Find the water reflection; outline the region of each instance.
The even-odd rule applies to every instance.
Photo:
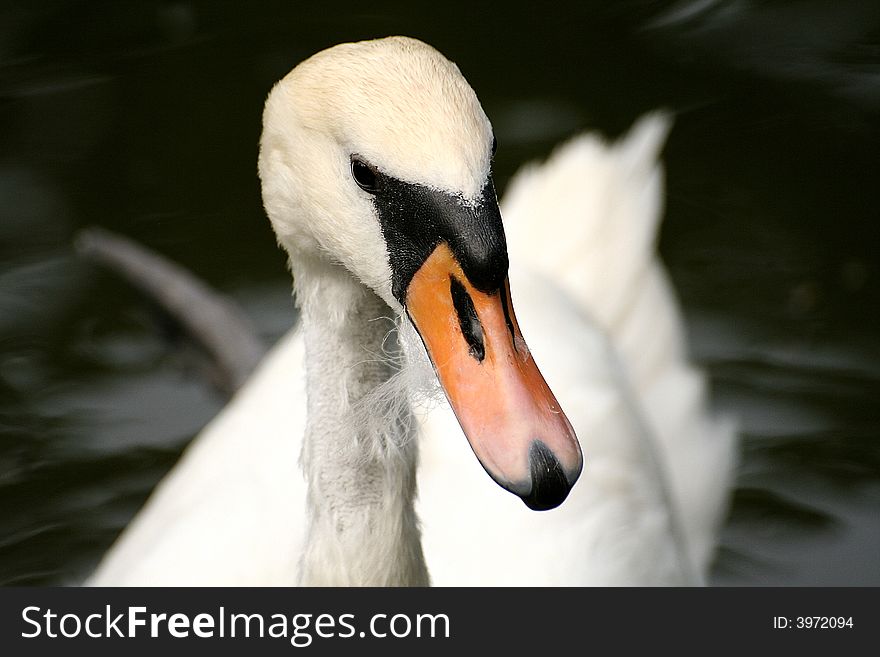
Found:
[[[260,207],[255,162],[261,104],[271,84],[301,58],[336,41],[401,32],[426,39],[457,60],[480,95],[501,143],[496,165],[500,187],[522,161],[546,154],[561,137],[586,126],[616,135],[644,111],[665,106],[677,117],[667,149],[667,215],[660,248],[685,305],[693,353],[711,372],[716,406],[740,419],[745,446],[731,518],[724,532],[713,580],[726,584],[879,584],[880,478],[880,356],[877,338],[878,167],[880,148],[879,8],[875,2],[615,2],[538,13],[527,3],[510,3],[507,11],[430,9],[408,15],[406,6],[339,7],[335,14],[276,1],[236,8],[216,3],[143,1],[135,3],[5,3],[0,32],[0,381],[0,583],[73,583],[83,578],[189,440],[224,402],[205,377],[204,360],[127,285],[74,259],[69,245],[76,230],[92,224],[108,226],[174,258],[241,302],[268,342],[281,335],[293,319],[285,266]]]

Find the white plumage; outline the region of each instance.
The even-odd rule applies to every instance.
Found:
[[[527,166],[510,184],[502,203],[511,263],[511,290],[519,321],[532,352],[579,436],[585,459],[583,475],[559,509],[535,513],[493,483],[478,464],[446,402],[416,409],[420,456],[416,510],[422,526],[422,546],[433,585],[605,585],[698,583],[704,581],[726,505],[734,460],[734,433],[729,423],[709,417],[704,377],[687,362],[682,324],[671,289],[654,251],[662,204],[662,174],[656,159],[669,126],[663,116],[644,117],[623,140],[611,145],[592,135],[578,136],[561,147],[544,164]],[[199,435],[102,562],[90,585],[292,585],[301,581],[302,556],[310,539],[306,479],[297,465],[306,432],[306,348],[299,327],[283,338],[227,407]],[[382,538],[365,549],[359,569],[384,568],[397,548],[383,546]],[[403,39],[382,54],[391,59],[418,45]],[[298,292],[307,283],[294,261]],[[431,75],[457,75],[441,65]],[[481,166],[476,154],[462,168]],[[380,266],[364,265],[380,280]],[[297,152],[301,158],[318,152],[307,148]],[[372,114],[345,116],[350,123]],[[333,583],[361,583],[353,576]],[[468,180],[460,171],[446,178]],[[288,246],[274,216],[281,243]],[[395,150],[405,149],[395,134]],[[366,247],[358,259],[372,255]]]

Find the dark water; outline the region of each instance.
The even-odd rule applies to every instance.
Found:
[[[76,583],[86,575],[192,436],[224,403],[206,373],[204,360],[145,300],[117,279],[75,259],[70,242],[78,229],[93,224],[114,228],[177,260],[243,304],[268,342],[282,334],[294,319],[284,262],[260,206],[255,164],[262,100],[273,82],[311,52],[341,41],[401,33],[423,38],[457,61],[483,102],[498,134],[497,180],[501,188],[520,162],[546,154],[554,143],[582,127],[619,135],[642,112],[664,106],[677,117],[667,148],[667,212],[660,247],[685,307],[693,354],[711,375],[716,407],[739,418],[744,445],[734,501],[712,577],[719,584],[880,584],[880,347],[878,340],[880,197],[880,7],[876,2],[795,1],[754,3],[713,1],[584,3],[548,11],[529,1],[483,10],[446,5],[415,9],[411,3],[173,2],[5,2],[0,9],[0,584]]]

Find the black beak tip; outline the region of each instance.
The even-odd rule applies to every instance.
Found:
[[[541,440],[535,440],[530,447],[529,456],[531,476],[531,487],[528,493],[519,495],[529,509],[538,511],[549,510],[559,506],[567,497],[580,472],[569,478],[558,460],[551,450]]]

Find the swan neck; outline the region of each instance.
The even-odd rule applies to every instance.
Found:
[[[309,530],[301,564],[301,583],[305,585],[381,586],[396,585],[424,585],[428,583],[414,507],[417,457],[412,417],[405,389],[395,389],[393,378],[400,359],[389,308],[379,297],[340,268],[327,266],[320,276],[293,273],[296,281],[312,281],[307,290],[298,285],[296,291],[301,310],[306,350],[308,403],[306,432],[301,460],[308,483]]]

